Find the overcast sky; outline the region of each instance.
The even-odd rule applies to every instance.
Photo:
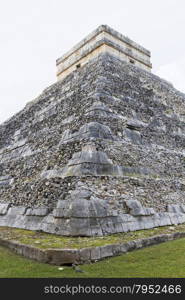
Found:
[[[166,79],[172,82],[176,88],[185,92],[185,37],[184,33],[185,29],[185,0],[85,0],[0,0],[0,123],[2,122],[24,107],[26,103],[39,95],[43,89],[56,81],[56,59],[68,50],[98,26],[102,24],[106,24],[132,39],[151,51],[151,59],[153,66],[153,72]]]

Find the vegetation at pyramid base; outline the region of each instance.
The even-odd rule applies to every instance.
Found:
[[[26,278],[33,277],[42,278],[46,277],[49,278],[53,277],[70,278],[76,277],[85,278],[89,278],[93,277],[98,278],[108,278],[112,277],[116,278],[141,277],[152,277],[159,278],[157,277],[185,278],[185,238],[168,242],[124,254],[120,256],[108,259],[95,263],[81,266],[81,269],[86,272],[80,273],[75,272],[72,267],[64,267],[62,271],[58,266],[53,266],[32,261],[19,256],[0,246],[0,278],[11,278],[20,277]]]

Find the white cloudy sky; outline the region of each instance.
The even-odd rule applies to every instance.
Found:
[[[71,0],[0,0],[0,123],[2,122],[24,107],[25,104],[40,94],[44,88],[56,81],[56,75],[55,60],[68,50],[76,43],[101,24],[107,24],[150,50],[152,54],[153,72],[172,82],[175,87],[185,92],[185,0],[179,0]]]

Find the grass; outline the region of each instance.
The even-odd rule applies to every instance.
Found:
[[[85,273],[77,273],[70,267],[65,266],[60,270],[61,267],[45,264],[30,260],[15,254],[8,249],[0,246],[0,278],[6,278],[19,277],[27,278],[31,277],[36,278],[56,278],[60,277],[62,278],[85,277],[89,278],[93,277],[98,278],[114,277],[112,278],[143,277],[178,277],[185,277],[185,238],[172,241],[131,252],[115,257],[94,263],[81,266]],[[52,248],[78,248],[108,245],[106,244],[120,243],[166,233],[185,231],[185,224],[174,226],[166,226],[153,229],[117,234],[103,237],[64,237],[45,233],[6,227],[0,227],[0,238],[11,240],[15,240],[21,243],[32,245],[41,249]]]
[[[157,278],[162,277],[168,277],[172,278],[185,277],[185,238],[172,241],[127,253],[120,256],[108,259],[91,264],[90,263],[79,267],[86,272],[82,273],[77,273],[70,267],[64,266],[63,270],[59,270],[59,267],[40,263],[27,259],[15,254],[8,249],[0,247],[0,278],[12,278],[16,277],[29,278],[29,277],[36,278],[49,278],[53,277],[58,278],[68,278],[81,277],[93,278],[91,277],[100,278],[119,278],[136,277],[140,278],[145,277],[153,277]]]
[[[161,234],[171,233],[179,231],[185,231],[185,226],[183,223],[182,225],[172,226],[167,226],[151,229],[125,233],[116,234],[102,237],[65,237],[57,235],[44,233],[45,232],[39,232],[26,230],[7,227],[0,227],[0,238],[11,240],[15,240],[21,243],[31,245],[38,248],[42,249],[53,248],[65,248],[78,249],[87,247],[100,246],[111,244],[123,243],[128,241],[133,240],[139,239],[156,235]]]

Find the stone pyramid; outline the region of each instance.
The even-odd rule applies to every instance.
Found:
[[[61,80],[44,90],[38,98],[26,105],[24,109],[7,121],[0,125],[0,226],[8,226],[36,230],[68,236],[101,236],[114,233],[124,232],[180,223],[185,222],[185,181],[184,177],[185,165],[185,95],[175,89],[170,83],[139,67],[130,63],[111,53],[105,51],[93,57],[84,64],[68,74]]]

